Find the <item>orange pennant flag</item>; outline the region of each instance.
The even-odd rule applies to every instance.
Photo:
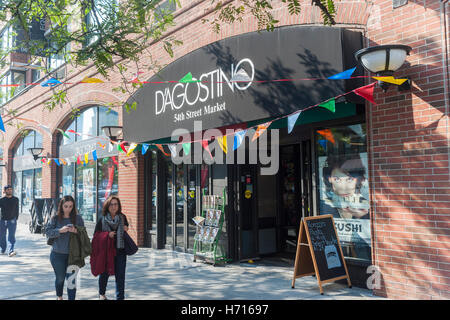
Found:
[[[316,131],[320,134],[327,140],[334,144],[335,144],[335,139],[330,129],[324,129],[322,130],[318,130]]]
[[[156,145],[161,152],[165,155],[167,156],[171,156],[171,155],[166,153],[163,148],[161,144],[156,144]]]
[[[258,125],[257,129],[252,139],[252,142],[257,139],[260,135],[264,133],[270,125],[271,125],[272,121],[271,121]]]

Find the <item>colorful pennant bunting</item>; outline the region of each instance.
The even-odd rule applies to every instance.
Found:
[[[378,80],[384,82],[390,83],[392,84],[401,85],[406,81],[409,79],[396,79],[392,76],[387,76],[385,77],[372,77],[373,79]]]
[[[334,98],[321,104],[319,104],[319,107],[321,107],[325,108],[334,113],[335,113],[335,100]]]
[[[289,116],[288,119],[288,133],[289,135],[292,131],[294,127],[297,120],[301,113],[301,111]]]
[[[376,104],[373,97],[374,89],[376,83],[372,83],[372,84],[362,87],[358,88],[353,90],[354,93],[364,98],[374,104]]]
[[[189,155],[191,147],[191,143],[185,143],[182,145],[183,149],[185,155]]]
[[[142,148],[141,151],[142,155],[145,155],[149,147],[149,144],[144,144],[146,143],[142,144]]]
[[[169,157],[170,155],[171,154],[167,154],[164,150],[161,144],[156,144],[157,148],[165,155]]]
[[[257,139],[260,135],[264,133],[270,125],[271,125],[272,121],[271,121],[258,125],[257,129],[252,139],[252,142]]]
[[[217,137],[217,140],[219,145],[224,152],[225,153],[227,153],[227,136],[223,136],[221,137]]]
[[[209,148],[209,144],[208,140],[202,140],[201,145],[202,143],[202,146],[208,153],[213,160],[213,157]]]
[[[235,151],[241,144],[244,138],[247,131],[248,130],[240,130],[242,131],[237,131],[234,136],[234,140],[233,151]]]
[[[172,158],[175,158],[177,156],[176,149],[176,145],[174,144],[170,144],[166,146],[169,148],[169,149],[171,153]]]
[[[54,78],[51,78],[42,83],[41,84],[42,87],[51,87],[55,86],[59,84],[61,84],[63,83],[58,80]]]
[[[95,149],[92,153],[93,157],[93,160],[96,161],[97,161],[98,157],[97,159],[97,152]]]
[[[5,129],[2,117],[1,116],[0,114],[0,130],[3,130],[1,131],[6,132]]]
[[[329,77],[328,78],[328,79],[335,80],[346,79],[350,79],[353,73],[356,69],[356,67],[354,67],[354,68],[346,70],[342,72]]]
[[[70,139],[70,137],[61,129],[57,128],[57,129],[62,135],[68,139]]]
[[[131,153],[135,150],[138,145],[137,143],[131,143],[131,144],[126,154],[128,155],[126,156],[130,156]]]
[[[79,83],[103,83],[105,82],[97,78],[92,78],[86,77]]]

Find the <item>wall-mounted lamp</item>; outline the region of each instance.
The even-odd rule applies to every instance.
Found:
[[[107,137],[111,140],[116,142],[118,141],[122,141],[123,139],[123,128],[120,126],[104,126],[103,125],[102,130]]]
[[[355,57],[363,66],[367,71],[374,73],[378,76],[393,76],[394,72],[401,67],[412,49],[411,47],[404,45],[382,45],[361,49],[355,53]],[[399,86],[399,91],[410,90],[410,79]],[[378,81],[380,87],[385,91],[387,90],[390,84],[382,81]]]
[[[39,147],[32,147],[34,148],[29,148],[27,149],[32,155],[35,161],[39,158],[43,158],[41,157],[40,156],[40,155],[44,149]]]

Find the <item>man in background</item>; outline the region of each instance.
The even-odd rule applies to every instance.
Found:
[[[11,185],[5,185],[4,190],[5,196],[0,199],[1,218],[0,221],[0,244],[1,254],[5,254],[7,249],[6,234],[8,231],[8,240],[10,244],[10,248],[8,254],[11,257],[16,255],[16,252],[14,251],[16,227],[19,214],[19,201],[17,197],[13,196],[13,190]]]

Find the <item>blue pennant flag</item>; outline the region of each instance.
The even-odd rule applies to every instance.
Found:
[[[237,149],[241,144],[247,131],[248,130],[242,130],[235,133],[234,140],[233,151]]]
[[[0,116],[0,130],[3,130],[1,131],[6,132],[5,129],[3,121],[1,115]]]
[[[334,79],[332,80],[343,79],[350,79],[353,73],[356,69],[356,67],[347,70],[338,74],[328,77],[328,79]]]
[[[97,161],[97,153],[95,149],[92,153],[93,157],[93,160],[96,161]]]
[[[301,111],[299,112],[294,114],[288,117],[288,134],[290,134],[292,132],[293,128],[294,127],[297,120],[301,112]]]
[[[146,155],[145,154],[147,151],[149,147],[149,144],[142,144],[142,150],[141,148],[142,155]]]
[[[59,159],[54,159],[55,163],[59,166],[61,165],[59,161]]]
[[[52,87],[55,86],[59,84],[61,84],[63,83],[58,80],[54,78],[51,78],[42,83],[41,84],[42,87],[50,87],[48,86]]]

